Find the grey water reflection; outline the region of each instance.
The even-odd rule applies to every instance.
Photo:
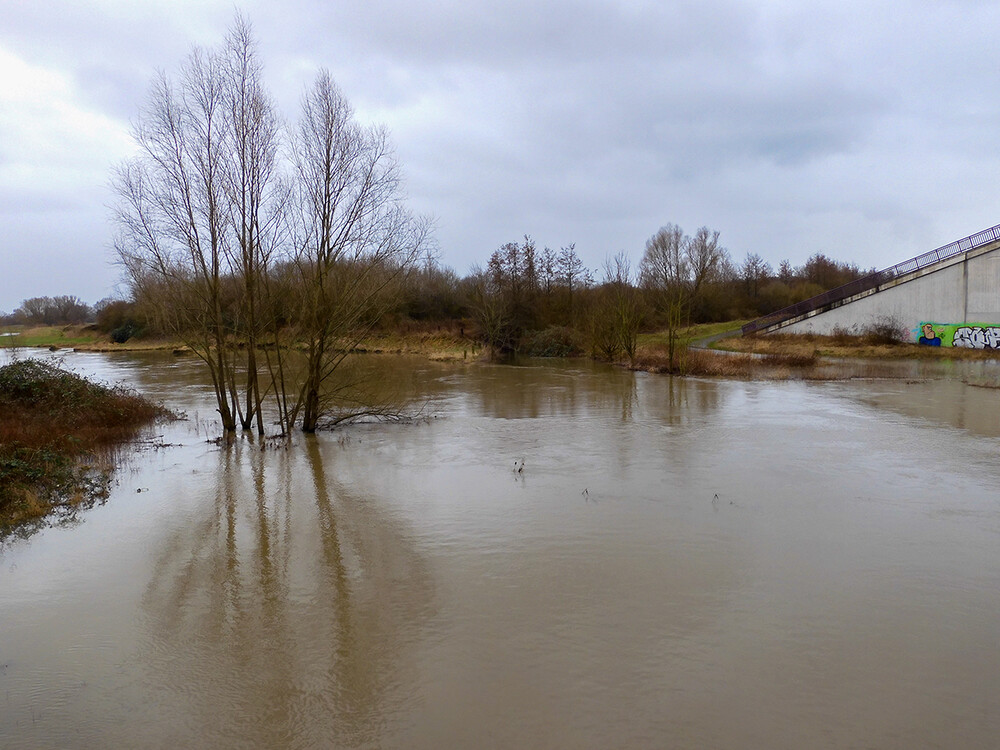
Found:
[[[171,706],[181,730],[173,730],[183,746],[330,747],[363,747],[377,744],[387,697],[405,672],[410,644],[433,609],[433,587],[427,564],[395,521],[346,484],[337,481],[336,452],[313,437],[299,450],[267,450],[246,441],[227,446],[219,452],[210,513],[168,539],[156,556],[154,572],[142,600],[146,637],[136,656],[143,671],[154,677],[149,688],[157,704]]]
[[[462,383],[464,390],[475,398],[480,415],[501,419],[529,419],[596,414],[615,414],[624,422],[633,422],[640,412],[677,424],[692,419],[701,419],[718,408],[722,392],[708,380],[656,377],[582,360],[556,361],[534,360],[528,365],[516,367],[487,366]]]
[[[997,414],[997,403],[1000,398],[1000,392],[994,387],[974,387],[957,380],[939,379],[908,383],[893,381],[881,382],[870,387],[858,398],[864,402],[880,409],[914,419],[951,427],[984,437],[1000,437],[1000,421]]]

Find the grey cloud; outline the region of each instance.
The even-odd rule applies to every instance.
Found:
[[[414,206],[437,216],[444,259],[462,272],[501,243],[529,233],[550,246],[575,242],[593,267],[610,251],[640,251],[645,238],[668,220],[691,229],[706,223],[722,230],[724,243],[740,258],[748,250],[800,262],[817,250],[869,265],[884,265],[1000,221],[993,140],[1000,118],[995,35],[1000,9],[991,3],[937,2],[811,4],[728,0],[669,2],[565,0],[502,3],[381,0],[367,3],[291,0],[281,4],[258,1],[241,4],[256,27],[269,78],[289,118],[318,67],[329,67],[363,117],[385,121],[394,134]],[[31,62],[69,73],[83,103],[122,121],[136,113],[156,67],[174,70],[193,44],[218,44],[234,12],[229,1],[178,4],[24,3],[0,1],[0,44]],[[14,253],[21,241],[57,248],[68,233],[59,222],[73,203],[72,188],[32,187],[20,195],[0,184],[0,253]],[[101,213],[75,241],[80,252],[104,257],[110,232]],[[42,216],[48,205],[52,239],[29,216],[30,240],[18,215],[22,210]],[[78,175],[80,193],[94,190],[94,172]],[[43,292],[83,294],[71,288]]]

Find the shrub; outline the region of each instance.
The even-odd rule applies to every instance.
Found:
[[[583,351],[582,338],[580,333],[571,328],[556,326],[552,326],[540,331],[532,332],[526,335],[522,343],[522,353],[527,356],[538,357],[566,357],[580,355]]]
[[[101,386],[49,363],[28,359],[0,367],[0,529],[13,523],[43,515],[56,506],[94,501],[107,495],[111,471],[103,467],[115,445],[132,438],[148,423],[168,415],[167,411],[126,388]]]
[[[109,335],[112,342],[122,344],[126,342],[135,335],[138,329],[137,325],[134,322],[130,321],[112,330]]]
[[[882,316],[874,320],[862,329],[861,336],[864,343],[871,345],[885,345],[892,346],[904,343],[908,340],[907,330],[898,319],[892,316]]]

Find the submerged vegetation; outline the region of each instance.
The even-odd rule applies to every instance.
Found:
[[[107,496],[110,475],[111,457],[115,448],[138,435],[143,428],[156,420],[167,416],[168,412],[140,395],[121,386],[109,387],[94,383],[52,364],[28,358],[0,367],[0,532],[16,523],[43,517],[54,510],[93,502]]]

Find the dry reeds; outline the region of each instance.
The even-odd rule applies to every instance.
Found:
[[[997,359],[997,350],[981,350],[952,347],[936,347],[900,342],[887,333],[873,329],[856,335],[841,331],[829,336],[809,333],[799,334],[768,333],[728,339],[724,343],[728,350],[765,355],[823,356],[830,357],[887,360],[912,359],[951,359],[972,360]]]
[[[727,377],[754,379],[785,379],[792,376],[797,371],[810,371],[817,363],[818,359],[815,353],[784,353],[761,355],[732,353],[682,347],[676,352],[673,364],[671,364],[666,346],[656,345],[641,349],[630,369],[659,373],[696,376]]]

